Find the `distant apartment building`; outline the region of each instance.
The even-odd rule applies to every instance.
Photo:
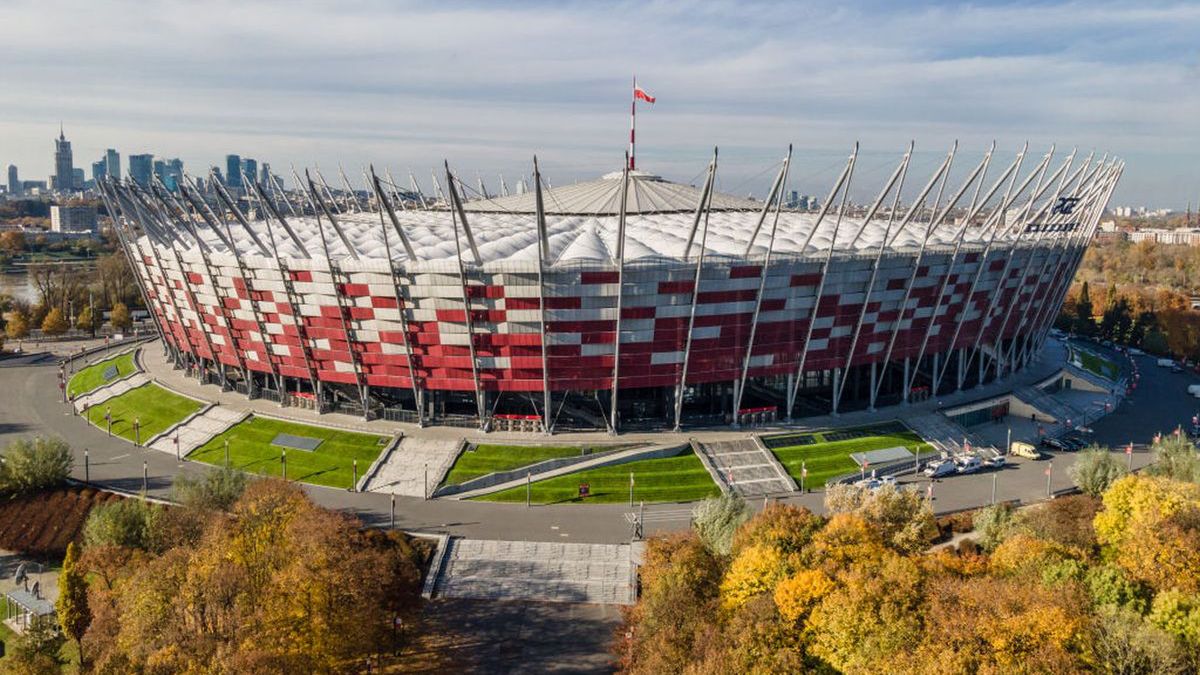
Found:
[[[1151,241],[1159,244],[1170,245],[1177,245],[1200,246],[1200,228],[1184,228],[1174,229],[1144,228],[1128,233],[1128,239],[1132,242]]]
[[[180,185],[183,181],[183,161],[177,158],[174,158],[166,161],[163,179],[163,183],[170,191],[174,192],[178,191]]]
[[[150,154],[129,155],[129,171],[131,176],[136,183],[143,187],[148,187],[151,183],[151,179],[153,172],[154,156]]]
[[[85,205],[53,205],[51,209],[51,231],[61,233],[78,233],[85,232],[94,234],[97,230],[97,211],[95,206]]]
[[[258,165],[257,160],[250,158],[245,158],[242,163],[242,174],[243,178],[248,178],[251,182],[256,179],[258,172]]]
[[[92,179],[97,182],[103,178],[108,177],[106,157],[92,163]]]
[[[16,195],[23,192],[23,186],[19,178],[18,167],[11,164],[7,167],[8,191],[10,195]]]

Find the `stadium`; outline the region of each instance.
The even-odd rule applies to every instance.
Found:
[[[791,154],[777,165],[766,199],[743,198],[716,191],[717,155],[694,186],[626,168],[587,182],[551,187],[534,166],[530,189],[497,196],[471,189],[447,166],[432,197],[364,171],[367,190],[333,188],[318,175],[301,178],[290,189],[246,179],[242,190],[188,180],[175,193],[158,184],[105,181],[101,190],[167,350],[177,366],[207,382],[285,404],[409,422],[523,431],[664,429],[762,423],[902,404],[1004,378],[1035,359],[1124,165],[1116,160],[1018,152],[1002,160],[993,150],[965,162],[955,147],[916,177],[910,147],[876,187],[856,184],[857,145],[818,208],[798,209],[785,203]],[[869,198],[851,202],[851,188]]]

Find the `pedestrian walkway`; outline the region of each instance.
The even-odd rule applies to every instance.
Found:
[[[203,445],[213,438],[250,416],[249,412],[236,410],[218,405],[214,405],[157,436],[147,447],[164,452],[185,456],[195,449]]]
[[[764,495],[796,491],[797,486],[773,454],[754,439],[714,442],[693,442],[696,452],[723,491],[733,493],[743,497],[760,497]]]
[[[405,436],[398,446],[378,468],[365,487],[366,491],[382,492],[415,497],[428,497],[439,484],[462,450],[465,443],[460,439],[446,439],[416,438]]]
[[[989,445],[985,440],[938,412],[931,412],[922,414],[904,417],[904,422],[914,431],[938,451],[953,454],[962,451],[965,442],[976,448],[985,447]]]
[[[150,381],[149,376],[143,372],[138,372],[129,376],[76,398],[74,404],[76,410],[81,412],[86,408],[90,408],[123,394],[131,390],[146,384]]]
[[[1034,386],[1026,386],[1015,390],[1014,394],[1017,398],[1035,408],[1049,418],[1047,422],[1066,424],[1066,420],[1073,420],[1076,424],[1084,418],[1084,412],[1075,408],[1060,398],[1049,394]]]
[[[467,598],[495,600],[534,600],[538,601],[629,605],[635,601],[634,567],[629,544],[594,544],[484,540],[451,538],[445,553],[445,561],[434,587],[434,597]]]

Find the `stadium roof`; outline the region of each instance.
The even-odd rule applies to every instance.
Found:
[[[544,210],[549,214],[614,215],[619,213],[623,174],[619,171],[607,174],[596,180],[556,187],[543,191]],[[626,210],[627,214],[650,213],[694,213],[700,199],[701,189],[694,186],[666,181],[658,176],[643,171],[632,171],[626,198]],[[514,195],[479,199],[463,204],[466,211],[514,213],[536,213],[534,192]],[[710,211],[761,210],[762,202],[714,192]]]

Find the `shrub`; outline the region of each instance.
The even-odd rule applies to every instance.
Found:
[[[994,504],[981,509],[975,512],[973,523],[979,538],[979,543],[984,550],[991,551],[1001,544],[1011,531],[1012,522],[1014,517],[1013,508],[1008,504]]]
[[[85,543],[88,547],[105,546],[115,546],[142,549],[149,549],[152,535],[153,522],[158,515],[159,508],[144,500],[138,499],[123,499],[93,508],[84,526],[83,533]]]
[[[1068,474],[1085,494],[1099,496],[1113,483],[1128,473],[1126,466],[1120,459],[1105,448],[1094,445],[1080,453],[1074,465],[1068,469]]]
[[[41,327],[44,334],[50,336],[55,336],[64,334],[70,328],[69,324],[61,309],[56,307],[52,309],[47,313],[42,322]]]
[[[69,447],[63,439],[40,437],[33,439],[18,439],[9,444],[0,458],[0,493],[27,493],[55,486],[64,482],[69,475],[73,464],[73,458]]]
[[[1155,462],[1148,470],[1150,474],[1188,482],[1200,482],[1200,454],[1189,439],[1181,435],[1167,435],[1154,445],[1155,457]]]
[[[185,506],[206,510],[216,510],[227,511],[240,498],[249,480],[246,474],[230,467],[216,467],[199,476],[180,475],[175,480],[173,488],[174,499]]]

